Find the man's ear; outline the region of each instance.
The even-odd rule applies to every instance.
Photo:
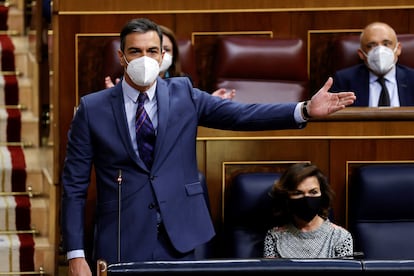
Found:
[[[357,51],[357,53],[359,57],[361,60],[365,60],[366,59],[366,55],[365,57],[363,50],[362,52],[362,49],[359,48]]]
[[[164,57],[165,51],[162,51],[161,56],[161,58],[159,62],[159,64],[160,66],[162,62]]]
[[[119,61],[122,67],[125,67],[126,66],[126,62],[124,57],[124,53],[119,49],[118,50],[117,54],[118,52]]]
[[[398,56],[400,55],[402,50],[402,46],[400,42],[397,42],[397,49],[395,53],[397,57]]]

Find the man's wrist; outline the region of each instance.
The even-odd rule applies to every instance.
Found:
[[[308,120],[312,118],[309,114],[308,109],[307,109],[309,101],[305,101],[304,103],[303,101],[302,110],[302,115],[305,120]]]
[[[72,250],[67,252],[67,259],[69,260],[75,258],[84,258],[85,256],[84,250]]]

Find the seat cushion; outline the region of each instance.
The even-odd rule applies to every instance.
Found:
[[[303,41],[299,39],[274,39],[259,37],[223,37],[218,41],[217,54],[215,58],[216,64],[214,72],[214,88],[236,89],[236,95],[232,100],[248,103],[291,102],[303,101],[309,97],[309,83],[307,69],[307,64],[305,47]]]
[[[236,89],[236,94],[233,99],[234,101],[246,103],[267,103],[290,102],[297,102],[306,100],[308,96],[308,88],[306,82],[288,82],[282,81],[278,82],[270,81],[240,80],[220,80],[216,83],[218,87],[224,87],[228,89]]]
[[[391,164],[389,165],[375,165],[363,166],[355,171],[354,179],[352,184],[350,197],[350,208],[356,220],[381,220],[385,221],[392,220],[414,220],[414,165],[408,164]]]
[[[414,164],[379,164],[377,165],[368,165],[357,168],[353,171],[348,203],[349,209],[349,228],[354,238],[356,251],[362,251],[367,259],[414,259],[414,239],[411,237],[414,232]]]
[[[366,259],[414,259],[414,239],[411,238],[414,231],[414,222],[393,221],[385,222],[375,222],[371,221],[369,222],[358,222],[355,227],[354,235],[360,249],[363,252]]]
[[[226,197],[224,221],[225,232],[224,233],[224,240],[226,252],[226,257],[233,258],[258,258],[263,257],[263,243],[266,232],[271,226],[273,222],[272,215],[272,203],[269,194],[274,183],[281,175],[277,173],[243,173],[235,177],[228,191],[228,196]]]

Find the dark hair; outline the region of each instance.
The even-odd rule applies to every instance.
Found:
[[[173,48],[172,50],[173,52],[172,63],[168,70],[169,76],[172,77],[180,76],[184,75],[181,71],[181,67],[179,59],[179,50],[177,41],[175,35],[173,31],[167,27],[160,25],[160,28],[164,36],[165,35],[166,36],[171,40]]]
[[[157,24],[150,20],[145,18],[137,18],[139,19],[134,19],[128,22],[122,29],[120,33],[120,47],[122,51],[124,51],[125,43],[125,39],[128,34],[136,32],[141,33],[145,33],[151,31],[156,31],[160,39],[160,50],[162,46],[162,32],[160,28]]]
[[[321,209],[318,214],[323,218],[327,218],[329,214],[329,211],[334,194],[325,176],[317,166],[309,163],[298,163],[289,167],[282,175],[279,180],[275,182],[270,193],[272,200],[274,211],[275,221],[278,224],[285,224],[291,221],[292,215],[288,205],[289,197],[289,192],[295,191],[300,183],[308,177],[315,176],[319,182],[321,193]]]

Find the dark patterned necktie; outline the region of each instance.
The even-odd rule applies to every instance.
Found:
[[[155,142],[155,131],[148,115],[144,108],[144,102],[148,97],[146,93],[140,93],[138,99],[138,105],[136,115],[136,120],[135,124],[137,144],[140,157],[146,165],[148,169],[151,169],[153,162],[153,154]]]
[[[390,102],[389,93],[385,83],[385,79],[382,77],[381,77],[377,79],[381,86],[381,92],[378,104],[378,106],[390,106]]]

